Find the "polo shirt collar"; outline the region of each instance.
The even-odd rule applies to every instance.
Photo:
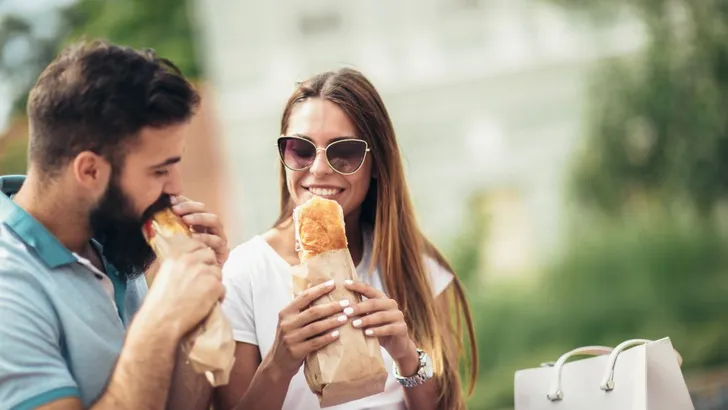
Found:
[[[76,259],[70,251],[60,243],[56,237],[49,232],[46,228],[27,212],[16,204],[9,196],[4,193],[0,193],[0,223],[4,224],[18,236],[24,243],[35,251],[40,258],[49,268],[54,269],[70,264],[75,263]]]

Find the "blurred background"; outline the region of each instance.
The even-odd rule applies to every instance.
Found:
[[[25,173],[28,124],[23,114],[27,92],[42,69],[64,44],[82,37],[100,37],[135,47],[150,47],[179,64],[205,95],[203,108],[194,121],[196,131],[183,164],[187,195],[204,201],[224,218],[233,246],[270,227],[277,213],[277,155],[274,145],[283,106],[296,81],[320,71],[346,66],[361,69],[381,92],[395,123],[419,220],[430,238],[445,251],[468,289],[477,326],[481,372],[470,409],[512,410],[514,371],[550,361],[578,345],[614,345],[626,339],[670,337],[685,359],[683,369],[698,410],[728,409],[728,157],[728,2],[717,0],[373,0],[362,2],[281,0],[253,1],[213,0],[0,0],[0,174]]]

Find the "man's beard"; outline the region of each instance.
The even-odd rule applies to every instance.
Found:
[[[90,214],[90,224],[94,238],[103,246],[103,254],[107,261],[116,268],[121,276],[127,280],[137,277],[144,273],[155,259],[155,254],[144,238],[142,231],[143,224],[151,215],[157,211],[170,206],[170,199],[168,195],[163,195],[140,216],[136,215],[131,199],[123,191],[115,174],[110,181],[104,196]]]

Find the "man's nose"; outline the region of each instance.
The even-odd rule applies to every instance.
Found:
[[[163,190],[165,194],[172,196],[177,196],[182,195],[183,191],[183,186],[181,172],[180,167],[176,166],[171,169],[166,182]]]

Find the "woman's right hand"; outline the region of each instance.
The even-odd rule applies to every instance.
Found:
[[[267,358],[272,360],[272,365],[283,371],[286,376],[293,377],[300,368],[308,354],[317,350],[338,339],[339,331],[335,330],[347,322],[348,316],[341,312],[351,303],[347,299],[314,306],[311,306],[313,302],[332,291],[335,287],[333,281],[329,281],[310,288],[297,295],[294,300],[279,313],[279,320],[274,344]]]

